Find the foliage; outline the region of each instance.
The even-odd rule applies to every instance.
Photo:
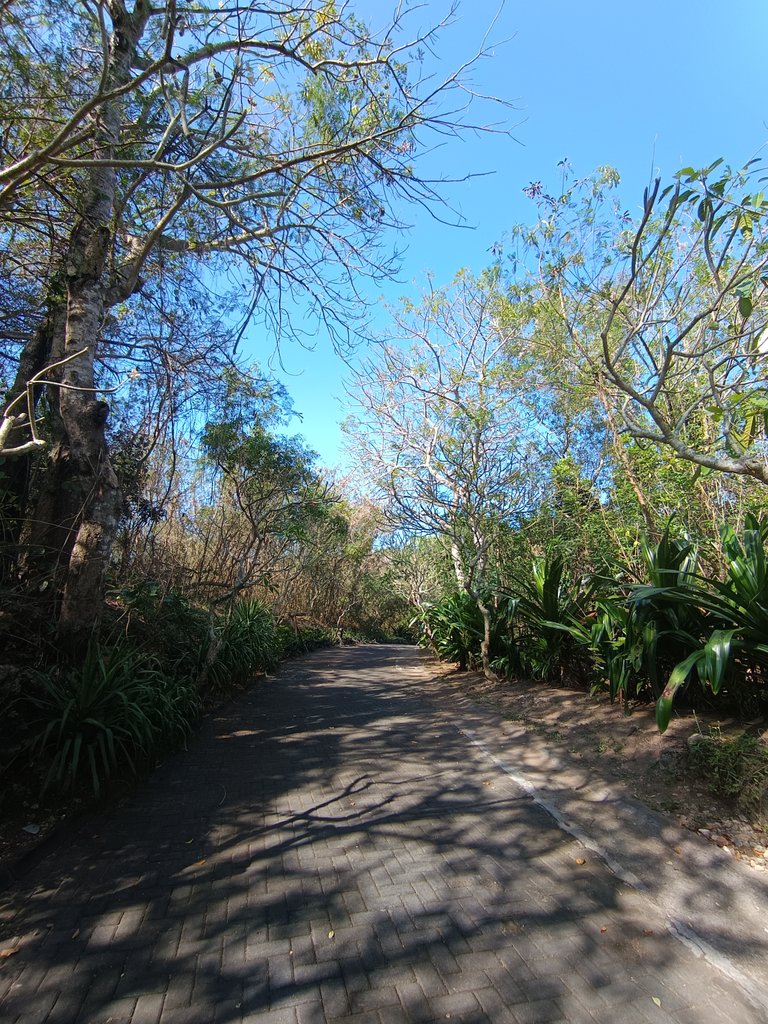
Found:
[[[121,596],[128,608],[140,613],[140,620],[129,627],[134,640],[151,649],[165,672],[199,688],[221,692],[248,682],[255,674],[274,669],[283,655],[282,641],[274,616],[262,602],[256,599],[242,599],[234,602],[229,612],[225,615],[205,610],[173,590],[163,594],[157,581],[148,580],[133,588],[124,589]]]
[[[700,473],[724,472],[768,482],[765,449],[768,427],[764,364],[768,323],[768,204],[763,187],[765,166],[759,159],[736,171],[719,159],[701,169],[683,168],[665,188],[658,178],[644,193],[642,213],[634,219],[617,197],[618,174],[608,167],[581,182],[565,176],[559,196],[547,195],[538,183],[527,191],[540,210],[537,224],[515,228],[509,240],[510,287],[526,280],[538,296],[542,319],[560,327],[539,336],[541,345],[578,380],[592,382],[590,388],[608,422],[637,439],[670,449],[677,458],[697,465]]]
[[[463,131],[474,92],[461,83],[459,70],[436,82],[422,70],[422,44],[433,45],[439,25],[412,32],[413,10],[397,5],[390,20],[370,30],[347,5],[319,1],[265,5],[252,0],[235,0],[221,7],[191,4],[178,14],[176,2],[79,4],[71,0],[15,0],[4,5],[0,33],[0,123],[3,141],[0,180],[0,285],[0,378],[9,384],[0,409],[0,449],[14,466],[3,466],[13,556],[0,566],[14,580],[28,579],[16,544],[29,537],[47,571],[47,601],[62,637],[87,638],[103,611],[104,581],[111,547],[127,516],[155,521],[168,511],[163,501],[140,504],[133,493],[149,451],[163,439],[175,453],[188,425],[205,423],[217,377],[236,361],[241,338],[254,323],[276,340],[324,329],[341,349],[358,337],[365,318],[359,281],[392,275],[398,260],[383,243],[388,230],[403,226],[409,204],[441,205],[438,182],[419,177],[419,155],[433,132]],[[255,423],[248,424],[248,451],[240,454],[276,479],[287,461],[295,468],[304,457],[289,440],[283,446]],[[255,484],[243,501],[244,514],[265,496]],[[304,526],[291,521],[292,486],[281,508],[288,528]],[[109,415],[121,421],[108,442]]]
[[[200,674],[210,639],[210,618],[206,612],[178,591],[171,589],[165,590],[159,580],[149,578],[119,591],[119,598],[129,613],[127,628],[129,636],[135,644],[150,650],[164,672],[168,675],[194,681]]]
[[[667,728],[675,694],[689,685],[695,668],[701,694],[708,699],[725,690],[730,701],[743,712],[758,713],[766,702],[764,674],[768,661],[768,569],[765,552],[768,524],[748,514],[741,537],[727,524],[722,531],[723,577],[706,576],[699,571],[699,548],[688,536],[675,536],[670,522],[655,543],[645,540],[641,544],[642,581],[631,581],[631,571],[615,566],[613,575],[575,579],[567,572],[562,554],[534,557],[528,575],[520,564],[508,580],[503,595],[489,595],[484,599],[492,611],[492,645],[495,670],[507,676],[523,674],[553,682],[583,683],[592,677],[594,688],[607,684],[612,699],[656,699],[659,729]],[[443,659],[467,666],[477,665],[483,622],[468,594],[450,593],[422,609],[418,617],[426,640]]]
[[[422,630],[422,643],[431,646],[442,660],[458,664],[463,669],[477,667],[481,662],[481,646],[484,636],[484,619],[473,596],[465,591],[449,593],[437,602],[421,609],[412,623],[419,624]],[[490,640],[490,654],[494,667],[499,670],[506,670],[518,664],[510,627],[515,609],[515,602],[502,598],[488,601],[492,609]]]
[[[328,646],[332,643],[333,639],[329,631],[320,627],[306,627],[295,629],[281,622],[276,628],[282,659],[303,655],[315,649]]]
[[[522,470],[526,462],[544,463],[539,428],[541,408],[547,406],[547,392],[528,364],[525,333],[530,309],[513,310],[503,304],[493,271],[477,277],[461,271],[448,289],[429,288],[418,305],[406,302],[395,312],[389,339],[358,367],[354,377],[356,410],[345,426],[354,439],[361,469],[382,502],[392,529],[413,536],[437,535],[449,553],[455,574],[454,586],[473,595],[483,620],[482,659],[484,672],[490,673],[490,636],[493,613],[482,597],[493,588],[492,546],[499,530],[522,519],[535,502],[540,480]]]
[[[79,669],[61,671],[60,678],[48,677],[41,695],[31,698],[37,730],[30,742],[31,753],[47,768],[42,787],[71,790],[87,780],[95,796],[99,795],[106,781],[118,772],[134,774],[158,754],[183,744],[189,736],[199,712],[199,703],[192,687],[164,675],[153,660],[124,644],[107,648],[95,641],[90,646]]]
[[[448,662],[456,663],[464,669],[476,665],[483,634],[483,620],[476,603],[468,593],[462,591],[447,595],[434,605],[425,607],[415,619],[423,627],[425,640],[433,647],[440,658]]]
[[[716,694],[727,684],[738,702],[749,699],[744,691],[749,689],[751,700],[765,701],[763,673],[768,665],[768,569],[765,547],[768,536],[768,519],[760,520],[748,514],[741,540],[729,524],[722,527],[722,543],[726,574],[722,580],[697,576],[677,586],[657,588],[649,593],[652,599],[660,599],[688,614],[694,609],[700,610],[709,627],[702,641],[675,667],[657,704],[657,720],[663,732],[670,720],[673,701],[678,690],[685,685],[695,668],[699,684]],[[747,678],[752,685],[744,686]]]
[[[214,691],[220,692],[250,681],[256,674],[274,670],[279,663],[282,653],[282,643],[274,617],[259,600],[238,600],[233,606],[227,618],[215,627],[207,654],[210,659],[208,670],[208,683]]]
[[[633,690],[623,689],[624,698],[639,696],[646,686],[655,700],[662,691],[661,676],[698,642],[706,630],[706,619],[695,604],[684,605],[667,599],[666,589],[685,588],[693,578],[698,562],[697,547],[688,537],[674,537],[670,522],[655,545],[643,538],[641,549],[645,582],[630,585],[625,596],[626,615],[619,614],[618,620],[623,627],[623,640],[609,661],[609,677],[614,681],[620,678],[633,679]],[[606,603],[605,610],[609,617],[614,604]]]
[[[518,575],[512,581],[508,598],[514,605],[519,632],[517,642],[523,669],[534,677],[552,682],[578,679],[577,648],[574,630],[578,631],[587,613],[593,595],[594,585],[584,580],[569,578],[562,554],[533,558],[528,576]]]
[[[706,778],[715,794],[730,803],[735,802],[741,812],[748,814],[759,820],[766,821],[766,797],[768,793],[768,749],[760,739],[752,735],[725,736],[718,727],[711,727],[708,733],[695,736],[696,741],[690,744],[690,757],[695,768]]]

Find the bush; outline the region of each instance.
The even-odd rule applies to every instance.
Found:
[[[663,601],[688,616],[698,617],[700,625],[698,636],[690,630],[680,636],[689,643],[689,653],[674,667],[657,705],[657,721],[661,731],[665,730],[670,720],[673,701],[677,692],[688,685],[695,668],[700,688],[717,695],[724,687],[739,707],[752,713],[764,706],[767,698],[764,677],[768,664],[768,565],[765,548],[768,537],[768,520],[759,520],[748,514],[741,539],[728,524],[720,531],[725,565],[725,578],[721,580],[696,575],[675,586],[649,588],[649,599]]]
[[[108,648],[94,641],[88,648],[82,666],[74,670],[64,670],[47,678],[41,694],[29,698],[34,734],[28,745],[33,757],[47,767],[43,782],[44,792],[49,786],[70,791],[87,780],[97,797],[105,782],[115,773],[137,774],[140,766],[148,762],[160,753],[183,744],[190,735],[199,713],[199,703],[191,687],[164,675],[152,659],[122,643]]]
[[[149,579],[136,587],[123,590],[119,596],[132,615],[128,634],[143,647],[151,650],[164,673],[192,683],[202,690],[210,689],[220,693],[246,682],[256,673],[274,669],[282,656],[282,648],[275,621],[269,610],[258,600],[242,600],[235,603],[226,618],[203,610],[176,591],[162,592],[158,582]]]
[[[580,655],[583,643],[583,624],[593,596],[593,584],[580,579],[572,579],[566,571],[563,557],[558,554],[545,558],[533,558],[530,575],[523,577],[519,575],[513,581],[508,598],[518,626],[517,646],[523,671],[535,678],[550,682],[580,682],[585,670]]]
[[[208,663],[208,677],[213,688],[219,691],[247,683],[256,673],[275,670],[283,654],[281,638],[276,622],[270,611],[258,599],[239,601],[235,603],[226,622],[215,624],[207,655]]]
[[[118,597],[129,613],[128,635],[137,647],[151,651],[163,674],[189,680],[196,680],[202,670],[210,641],[211,627],[210,616],[178,592],[172,590],[164,592],[158,581],[149,579],[119,592]]]
[[[413,619],[411,626],[420,625],[422,631],[421,644],[432,648],[442,660],[458,664],[462,669],[477,668],[481,662],[481,644],[484,634],[483,618],[476,601],[468,592],[460,591],[446,596],[434,604],[424,609]],[[487,603],[491,610],[490,658],[494,670],[509,674],[519,669],[520,665],[512,627],[516,606],[515,601],[502,597],[487,597]]]
[[[333,643],[333,639],[329,631],[321,627],[301,627],[297,629],[284,623],[279,623],[277,627],[277,635],[280,646],[281,660],[305,654],[315,649],[329,646]]]
[[[483,636],[483,623],[482,616],[473,597],[464,591],[447,595],[438,602],[422,610],[414,621],[420,623],[424,632],[424,643],[432,647],[442,660],[452,663],[458,663],[462,669],[477,666],[480,656],[480,646]]]

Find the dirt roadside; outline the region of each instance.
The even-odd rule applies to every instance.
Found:
[[[604,696],[523,681],[488,682],[481,674],[463,673],[434,662],[434,679],[431,686],[439,700],[447,687],[545,740],[548,748],[598,782],[621,784],[630,795],[692,832],[696,832],[757,871],[768,872],[768,832],[762,823],[739,812],[734,805],[717,798],[691,762],[688,740],[694,733],[708,733],[710,726],[718,726],[725,733],[737,727],[734,721],[710,714],[677,714],[663,737],[656,728],[653,706],[637,704],[626,709]]]

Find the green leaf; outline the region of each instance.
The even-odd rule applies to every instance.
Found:
[[[665,733],[671,718],[673,700],[678,690],[683,686],[691,672],[701,658],[704,653],[700,650],[694,652],[681,662],[676,665],[671,674],[667,684],[656,705],[656,722],[660,732]]]
[[[700,681],[710,687],[713,693],[718,693],[722,686],[731,657],[731,645],[736,629],[728,630],[715,630],[700,653],[701,657],[696,666]]]
[[[751,298],[747,296],[743,296],[739,298],[738,307],[740,315],[745,319],[749,317],[753,310],[753,306]]]

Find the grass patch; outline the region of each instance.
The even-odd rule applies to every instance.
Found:
[[[768,749],[756,736],[744,734],[736,736],[724,736],[718,726],[712,726],[707,734],[702,734],[690,748],[691,759],[694,766],[706,780],[714,793],[722,799],[736,803],[741,812],[764,823],[766,819],[766,804],[768,800]]]

